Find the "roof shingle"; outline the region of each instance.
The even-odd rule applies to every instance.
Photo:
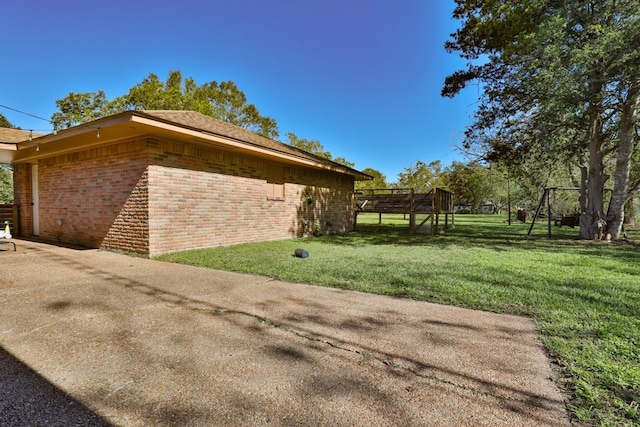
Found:
[[[163,110],[140,110],[132,112],[135,114],[183,127],[233,139],[256,146],[325,164],[333,168],[344,169],[357,176],[368,177],[367,175],[354,169],[334,162],[289,145],[265,137],[251,131],[221,120],[193,111]]]
[[[41,134],[32,133],[31,131],[18,129],[0,127],[0,143],[16,143],[26,141],[29,139],[29,135],[32,134],[33,137],[39,136]]]

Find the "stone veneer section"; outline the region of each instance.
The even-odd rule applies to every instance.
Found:
[[[312,232],[315,224],[319,225],[323,232],[338,233],[351,230],[354,216],[353,193],[353,176],[274,163],[248,155],[165,140],[142,138],[39,160],[40,237],[47,240],[151,256],[173,251],[290,238]],[[14,168],[16,183],[16,202],[21,204],[21,233],[26,236],[32,234],[31,211],[30,165],[20,164]],[[266,191],[267,168],[283,170],[285,200],[268,200]]]

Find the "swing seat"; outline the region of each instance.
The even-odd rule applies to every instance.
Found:
[[[571,215],[565,215],[558,219],[554,221],[556,226],[568,226],[572,228],[580,225],[580,214],[573,214]]]

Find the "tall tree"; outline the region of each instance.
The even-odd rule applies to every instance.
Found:
[[[457,52],[468,61],[469,67],[446,77],[442,95],[454,96],[473,80],[482,83],[482,99],[474,121],[466,134],[465,145],[479,147],[485,158],[517,163],[533,152],[539,154],[543,164],[554,161],[571,161],[580,166],[581,237],[591,239],[605,235],[605,230],[613,239],[619,236],[624,213],[624,204],[637,189],[629,177],[632,155],[638,144],[637,124],[640,107],[640,30],[637,0],[602,0],[598,2],[586,0],[524,0],[517,2],[502,0],[457,0],[453,16],[462,21],[462,26],[445,46],[449,52]],[[613,189],[609,213],[605,212],[605,185],[613,173]],[[606,230],[601,229],[607,217]]]
[[[381,172],[375,169],[371,168],[365,168],[362,172],[373,177],[373,179],[368,181],[355,181],[355,189],[385,189],[389,186],[386,181],[386,176]]]
[[[9,128],[16,128],[1,112],[0,115],[0,127]]]
[[[288,139],[288,144],[294,147],[315,155],[332,161],[351,168],[355,167],[355,163],[349,161],[343,157],[339,157],[333,158],[330,152],[325,150],[323,145],[316,139],[307,139],[299,137],[292,132],[288,132],[286,135]]]
[[[13,203],[14,199],[13,188],[13,172],[11,166],[2,164],[0,167],[0,203]]]
[[[59,111],[53,114],[51,119],[56,130],[64,129],[84,123],[89,122],[114,113],[119,112],[114,102],[108,100],[104,91],[101,90],[96,92],[82,93],[71,93],[66,97],[56,101],[56,105]]]
[[[192,110],[234,124],[270,138],[275,138],[279,135],[276,121],[270,117],[262,116],[256,106],[247,102],[246,95],[231,81],[218,83],[214,81],[199,85],[191,78],[183,78],[181,71],[171,71],[165,83],[152,73],[130,89],[128,93],[110,100],[103,91],[84,93],[73,93],[55,102],[59,110],[51,116],[56,129],[62,129],[127,110],[160,109],[183,110]]]
[[[315,139],[309,139],[301,138],[296,135],[292,132],[288,132],[286,135],[288,139],[288,144],[294,147],[307,152],[326,159],[330,159],[333,157],[329,151],[325,151],[324,147],[319,140]]]
[[[350,168],[354,168],[355,167],[355,163],[350,161],[343,157],[336,157],[331,160],[334,162]]]
[[[506,202],[502,196],[507,191],[500,191],[499,185],[492,175],[491,171],[486,167],[477,162],[464,163],[455,161],[443,171],[443,178],[444,186],[455,194],[456,203],[470,205],[473,212],[477,212],[481,204],[488,202],[492,203],[498,212]]]
[[[13,174],[12,169],[10,165],[0,164],[0,203],[13,203],[14,198],[13,195]],[[0,115],[0,127],[15,129],[18,128],[10,122],[1,112]]]
[[[410,188],[423,190],[435,187],[442,186],[442,179],[441,181],[442,169],[441,163],[439,160],[431,162],[427,164],[419,160],[415,164],[404,168],[404,172],[398,174],[397,186],[401,188]]]

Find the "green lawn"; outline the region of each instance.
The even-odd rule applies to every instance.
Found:
[[[264,275],[287,281],[308,283],[410,298],[496,312],[530,316],[538,323],[541,338],[554,360],[559,362],[565,373],[559,384],[573,396],[568,408],[578,422],[591,425],[640,425],[640,246],[629,243],[600,243],[577,241],[577,229],[552,227],[552,239],[547,239],[547,223],[536,224],[530,237],[526,235],[530,224],[507,224],[504,216],[457,215],[455,229],[438,236],[408,234],[408,221],[401,216],[383,216],[383,224],[379,225],[377,213],[359,216],[358,231],[344,235],[282,241],[185,252],[159,257],[164,260],[220,269]],[[304,259],[293,257],[295,248],[308,249],[309,257]],[[639,230],[630,230],[629,239],[640,239]]]

